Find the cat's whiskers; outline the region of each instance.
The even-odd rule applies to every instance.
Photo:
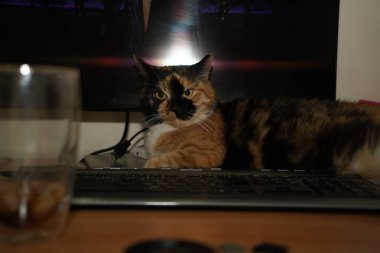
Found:
[[[211,135],[215,136],[216,134],[216,124],[207,118],[202,119],[202,118],[195,114],[193,114],[193,117],[196,118],[196,119],[195,123],[200,127]]]
[[[216,128],[219,126],[213,121],[208,118],[205,118],[204,121],[205,121],[209,124]]]
[[[151,119],[155,117],[157,117],[157,115],[150,115],[142,117],[139,121],[141,122],[145,122],[150,120]]]
[[[209,120],[204,120],[198,123],[198,125],[202,127],[209,133],[214,136],[216,136],[216,132],[217,133],[215,128],[211,125]]]
[[[153,125],[153,124],[161,121],[162,120],[160,115],[158,114],[152,114],[154,115],[150,115],[143,118],[145,119],[143,119],[147,125]]]
[[[216,128],[218,127],[218,125],[207,117],[210,115],[208,113],[204,113],[200,114],[201,116],[199,116],[196,112],[193,116],[196,118],[197,118],[202,121],[207,121],[207,122],[211,127],[211,125]],[[201,117],[202,115],[204,117]]]
[[[158,119],[159,117],[159,115],[155,114],[147,116],[142,119],[143,121],[147,122]]]

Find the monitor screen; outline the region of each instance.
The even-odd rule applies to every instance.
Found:
[[[0,62],[29,63],[69,66],[79,68],[81,72],[82,102],[84,110],[107,111],[139,111],[139,94],[140,86],[132,58],[133,53],[149,63],[159,65],[184,65],[196,63],[205,55],[210,53],[214,55],[213,70],[211,79],[220,100],[229,100],[242,97],[296,97],[335,98],[339,0],[163,0],[50,0],[5,0],[0,2]]]

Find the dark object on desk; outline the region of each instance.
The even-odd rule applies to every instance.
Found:
[[[285,253],[287,252],[287,248],[281,245],[279,245],[268,243],[263,243],[258,245],[253,248],[253,253]]]
[[[125,253],[215,253],[212,249],[205,245],[195,242],[179,240],[171,239],[159,239],[161,240],[144,241],[136,244],[126,250]]]

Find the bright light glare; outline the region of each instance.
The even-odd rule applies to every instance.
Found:
[[[27,64],[23,64],[21,65],[19,70],[22,75],[26,76],[31,74],[31,69],[29,65]]]
[[[197,58],[194,55],[191,49],[188,45],[173,45],[168,52],[164,58],[160,60],[160,65],[189,65],[193,64],[197,62]]]

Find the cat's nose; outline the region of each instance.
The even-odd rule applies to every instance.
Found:
[[[178,103],[171,101],[169,106],[169,110],[173,112],[175,112],[179,110],[180,108],[180,107],[179,103]]]
[[[178,102],[174,101],[171,101],[169,107],[169,111],[173,112],[176,116],[179,119],[186,120],[190,119],[192,114],[195,112],[195,108],[191,101],[189,101],[185,100],[185,101]]]
[[[179,110],[181,108],[177,105],[171,105],[170,107],[170,111],[175,112]]]
[[[182,119],[186,119],[186,111],[178,105],[174,105],[176,104],[170,106],[170,111],[174,113],[175,114],[177,118]]]

